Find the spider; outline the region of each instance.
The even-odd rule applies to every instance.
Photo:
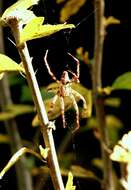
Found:
[[[65,97],[69,97],[71,100],[76,113],[76,126],[74,130],[75,131],[80,128],[79,117],[79,109],[77,103],[76,98],[83,101],[83,108],[86,109],[87,109],[87,105],[85,100],[83,96],[71,87],[72,83],[79,83],[80,67],[79,60],[69,53],[68,53],[75,61],[77,65],[76,71],[76,75],[74,72],[67,70],[69,71],[63,71],[63,72],[59,81],[51,70],[47,61],[47,59],[48,49],[45,54],[44,59],[45,65],[49,74],[52,78],[58,85],[58,88],[55,95],[54,96],[51,103],[50,110],[51,111],[53,111],[53,109],[58,98],[60,103],[61,108],[61,112],[63,124],[64,129],[66,127],[65,116],[65,110],[64,99]],[[72,79],[69,78],[69,73],[73,74],[72,75]]]

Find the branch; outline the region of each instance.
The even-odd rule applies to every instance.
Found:
[[[96,115],[98,122],[100,131],[101,139],[101,146],[103,165],[103,170],[104,168],[103,175],[103,189],[106,190],[113,190],[114,188],[112,176],[112,163],[107,152],[103,146],[108,147],[109,143],[109,141],[106,123],[105,116],[104,105],[104,101],[102,96],[98,93],[98,89],[102,87],[102,80],[101,76],[102,66],[103,48],[105,35],[105,28],[103,20],[104,20],[104,6],[105,8],[104,0],[95,0],[95,44],[94,57],[94,61],[92,71],[92,75],[93,93],[94,103],[96,111]]]
[[[20,46],[17,47],[22,62],[25,69],[28,85],[31,91],[34,102],[41,124],[41,130],[45,144],[46,148],[49,148],[48,156],[47,160],[49,169],[50,169],[50,173],[55,190],[64,190],[64,185],[62,179],[58,162],[55,148],[54,141],[52,133],[52,126],[54,123],[53,124],[49,121],[45,108],[43,100],[41,94],[34,71],[32,65],[32,60],[29,54],[29,52],[26,43],[25,43]],[[15,19],[12,26],[12,28],[11,28],[15,38],[16,44],[19,44],[19,36],[21,28],[20,29],[18,23],[17,22],[15,26]]]

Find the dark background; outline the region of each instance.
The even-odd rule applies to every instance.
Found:
[[[94,37],[94,6],[92,0],[88,0],[76,15],[72,16],[68,21],[68,23],[72,23],[76,25],[76,29],[61,31],[49,37],[28,42],[30,53],[33,58],[33,63],[34,69],[38,69],[37,74],[38,81],[40,86],[47,85],[52,81],[45,68],[43,62],[43,58],[46,50],[49,49],[48,62],[59,80],[63,70],[70,67],[73,71],[74,65],[72,59],[66,54],[69,52],[75,55],[76,49],[80,46],[84,47],[84,49],[88,51],[90,59],[93,59]],[[108,27],[104,46],[102,75],[103,79],[103,86],[108,86],[112,84],[116,77],[125,72],[130,71],[131,67],[129,54],[130,48],[130,38],[129,31],[130,27],[129,12],[129,0],[121,1],[123,0],[105,0],[106,7],[105,8],[105,16],[114,16],[122,22],[118,25],[113,25]],[[91,158],[100,156],[99,145],[98,141],[94,137],[92,131],[88,131],[81,135],[77,134],[73,137],[72,143],[69,148],[70,150],[75,151],[76,157],[76,163],[85,167],[89,167]],[[124,128],[122,133],[126,132],[130,130],[130,123],[131,91],[116,91],[110,95],[116,97],[120,97],[122,101],[119,109],[112,110],[107,108],[105,112],[114,114],[120,118],[124,124]],[[55,3],[55,1],[41,0],[38,6],[34,6],[33,10],[34,10],[37,16],[45,16],[45,23],[54,24],[59,23],[59,12],[62,6]],[[17,120],[22,137],[31,140],[35,131],[30,126],[28,134],[27,127],[30,123],[32,115],[27,117],[22,118],[23,124],[20,119]],[[4,29],[5,35],[5,46],[6,54],[19,62],[19,57],[15,48],[7,37],[12,39],[10,29]],[[5,190],[15,189],[15,177],[12,175],[13,169],[11,169],[0,183],[1,183],[0,189],[7,189]],[[81,71],[80,80],[83,85],[91,89],[91,80],[88,67],[85,63],[81,62]],[[90,189],[94,190],[99,189],[99,184],[93,181],[80,180],[76,180],[78,190]],[[3,161],[0,164],[1,169],[10,157],[9,147],[6,145],[0,145],[0,156]],[[65,131],[59,127],[54,134],[57,147],[59,145],[64,135]],[[20,87],[12,88],[12,96],[14,103],[19,103],[19,99],[21,91]],[[5,9],[15,1],[4,1],[4,5]],[[27,126],[22,126],[25,122]],[[73,148],[73,144],[75,144],[75,149]],[[100,177],[101,173],[97,171]]]

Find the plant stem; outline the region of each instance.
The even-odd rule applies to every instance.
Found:
[[[55,190],[64,190],[64,186],[61,175],[57,157],[55,148],[54,141],[52,133],[51,122],[49,121],[41,94],[33,68],[32,64],[32,60],[29,54],[29,52],[26,43],[23,44],[17,47],[21,60],[25,69],[27,80],[29,87],[31,91],[34,102],[37,112],[39,118],[41,123],[41,130],[45,144],[46,148],[50,148],[49,149],[47,161],[50,172],[50,173],[54,187]],[[19,44],[19,37],[21,28],[16,20],[12,20],[12,24],[11,28],[14,35],[15,41],[16,41],[16,45]]]
[[[16,172],[18,189],[21,190],[32,190],[32,181],[31,176],[28,170],[25,166],[26,164],[26,160],[25,156],[23,156],[16,165]],[[17,125],[15,119],[11,119],[9,120],[4,122],[6,129],[7,132],[10,139],[10,141],[11,153],[13,154],[17,151],[23,146],[21,140],[17,127]],[[11,95],[9,87],[8,78],[6,74],[2,80],[0,80],[0,106],[3,112],[4,110],[5,112],[6,106],[13,104],[11,97]],[[3,31],[1,27],[0,28],[0,52],[3,53],[4,53],[4,48],[3,35]],[[2,1],[0,1],[0,8],[2,8]]]
[[[55,149],[54,142],[52,134],[52,129],[50,129],[50,124],[45,108],[41,95],[40,91],[35,75],[35,73],[32,66],[31,59],[26,45],[25,43],[23,48],[18,48],[19,53],[25,69],[27,78],[28,84],[32,93],[33,98],[38,115],[42,125],[42,132],[44,140],[46,147],[50,149],[48,156],[48,165],[50,170],[50,174],[54,185],[54,188],[57,190],[64,190],[64,187],[60,171],[59,167],[56,153]]]
[[[104,18],[104,6],[105,8],[104,0],[95,0],[95,25],[95,42],[94,57],[94,61],[92,71],[93,94],[95,108],[96,110],[96,115],[98,122],[100,131],[101,141],[101,146],[103,165],[103,182],[102,186],[104,190],[113,190],[114,188],[112,174],[112,163],[107,152],[103,146],[108,147],[109,143],[109,141],[106,123],[105,116],[104,105],[104,101],[102,95],[99,94],[98,89],[102,87],[102,76],[101,78],[102,65],[103,49],[105,34],[105,28],[103,20]]]

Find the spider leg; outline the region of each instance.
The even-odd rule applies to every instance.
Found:
[[[71,54],[69,52],[68,55],[69,55],[75,60],[77,65],[76,74],[76,75],[79,80],[80,72],[80,63],[78,59]]]
[[[65,115],[65,111],[64,98],[61,96],[60,97],[61,112],[63,124],[63,127],[66,128]]]
[[[48,114],[52,113],[53,110],[57,99],[58,99],[58,95],[55,95],[52,100],[48,113]]]
[[[79,117],[79,109],[77,103],[73,94],[71,94],[70,97],[72,101],[74,108],[76,112],[76,128],[72,131],[74,132],[78,129],[80,128]]]
[[[44,57],[44,59],[45,65],[49,74],[52,78],[54,80],[55,80],[58,84],[59,82],[54,74],[51,70],[47,61],[47,57],[48,51],[47,49]]]
[[[85,99],[81,94],[76,91],[72,89],[72,93],[74,96],[80,98],[78,99],[83,101],[83,108],[86,109],[87,109],[87,104]]]

